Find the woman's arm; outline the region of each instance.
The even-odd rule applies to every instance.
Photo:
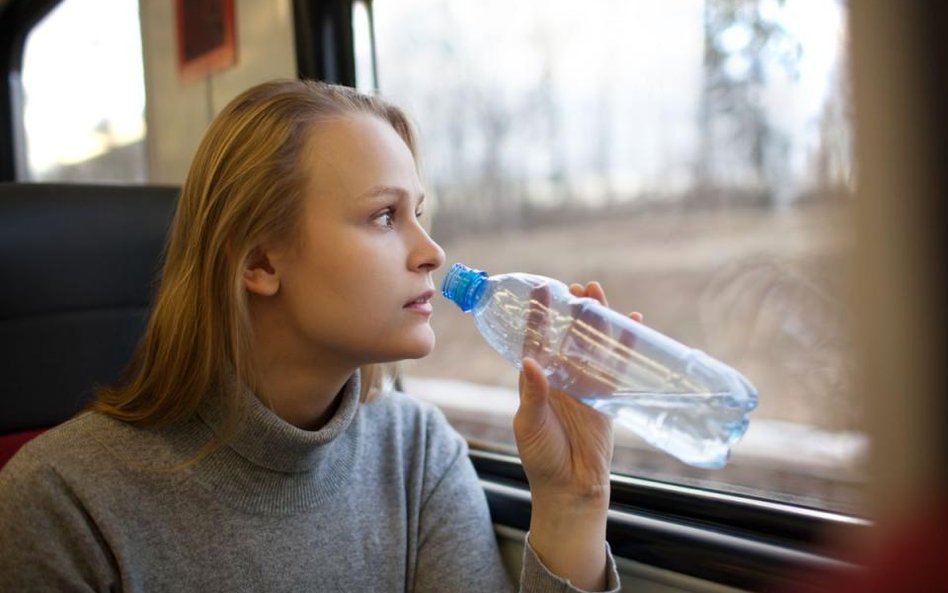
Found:
[[[543,564],[553,573],[586,591],[603,591],[606,587],[606,523],[609,500],[609,472],[612,448],[611,424],[608,418],[562,392],[550,390],[542,370],[533,359],[524,359],[521,386],[521,406],[515,419],[515,430],[519,452],[531,487],[532,503],[529,542]]]
[[[437,412],[431,416],[428,428],[428,453],[426,494],[418,514],[418,545],[416,569],[409,589],[421,593],[453,591],[498,593],[503,591],[514,592],[514,586],[502,563],[484,492],[468,456],[464,441]],[[570,543],[576,535],[575,530],[562,536],[541,528],[539,534],[530,533],[524,553],[520,587],[522,593],[579,592],[578,582],[571,587],[564,582],[564,577],[572,580],[573,576],[564,570],[552,570],[548,562],[556,560],[555,556],[545,557],[537,553],[536,542],[549,542],[551,537],[559,537],[561,542]],[[598,536],[602,553],[600,567],[604,575],[606,570],[606,551],[603,533]],[[617,584],[617,576],[612,568],[611,584]],[[593,561],[577,557],[578,564]],[[555,522],[545,522],[543,527],[555,526]],[[568,529],[572,522],[563,525]],[[548,513],[540,510],[540,516]]]
[[[533,504],[531,520],[530,544],[544,565],[553,573],[588,591],[602,591],[608,586],[607,557],[605,538],[610,486],[610,468],[613,446],[612,420],[561,391],[551,389],[539,364],[526,353],[520,384],[521,404],[514,421],[514,430],[518,448],[531,489]],[[570,291],[577,296],[594,298],[605,304],[605,295],[597,282],[585,286],[573,285]],[[630,317],[641,321],[641,315],[635,313]]]
[[[469,458],[464,440],[452,429],[437,411],[430,418],[428,429],[428,459],[425,470],[426,480],[432,487],[425,489],[417,518],[417,557],[413,580],[406,588],[417,593],[472,592],[513,593],[514,587],[504,568],[493,529],[485,495]]]
[[[0,472],[0,591],[108,591],[115,584],[112,578],[113,572],[103,539],[78,499],[70,491],[69,486],[54,469],[31,454],[32,448],[28,443]]]

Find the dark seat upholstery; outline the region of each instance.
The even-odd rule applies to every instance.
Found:
[[[0,466],[23,439],[70,418],[90,400],[95,387],[115,381],[127,363],[142,332],[160,266],[161,255],[179,189],[170,187],[0,183],[0,277],[5,282],[0,292]]]

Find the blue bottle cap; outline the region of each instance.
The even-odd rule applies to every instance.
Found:
[[[441,291],[444,296],[457,304],[465,312],[470,311],[477,302],[487,286],[487,273],[479,270],[473,269],[459,263],[455,263],[449,269],[442,282]]]

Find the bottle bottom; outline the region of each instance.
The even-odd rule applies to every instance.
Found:
[[[655,393],[617,393],[609,396],[581,399],[584,403],[614,418],[617,423],[633,431],[650,444],[669,453],[689,465],[707,469],[718,469],[725,466],[730,456],[730,447],[742,437],[749,424],[746,406],[728,394],[688,393],[659,394]]]

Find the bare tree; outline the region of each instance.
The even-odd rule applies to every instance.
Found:
[[[815,157],[814,168],[818,191],[827,196],[850,194],[853,172],[852,151],[852,127],[853,115],[845,61],[840,60],[836,63],[830,78],[830,90],[827,94],[819,120],[818,136],[819,142]]]
[[[698,118],[699,138],[695,168],[695,182],[700,191],[714,193],[725,185],[732,189],[735,184],[753,189],[751,193],[737,192],[769,204],[773,204],[774,196],[770,189],[786,176],[788,141],[772,123],[763,101],[763,93],[773,69],[779,67],[795,78],[802,47],[781,23],[761,10],[761,0],[706,0],[704,24],[704,79]],[[722,169],[735,173],[743,180],[722,179]],[[776,0],[781,7],[786,0]],[[734,160],[722,162],[725,156]],[[721,150],[722,144],[729,149]]]

